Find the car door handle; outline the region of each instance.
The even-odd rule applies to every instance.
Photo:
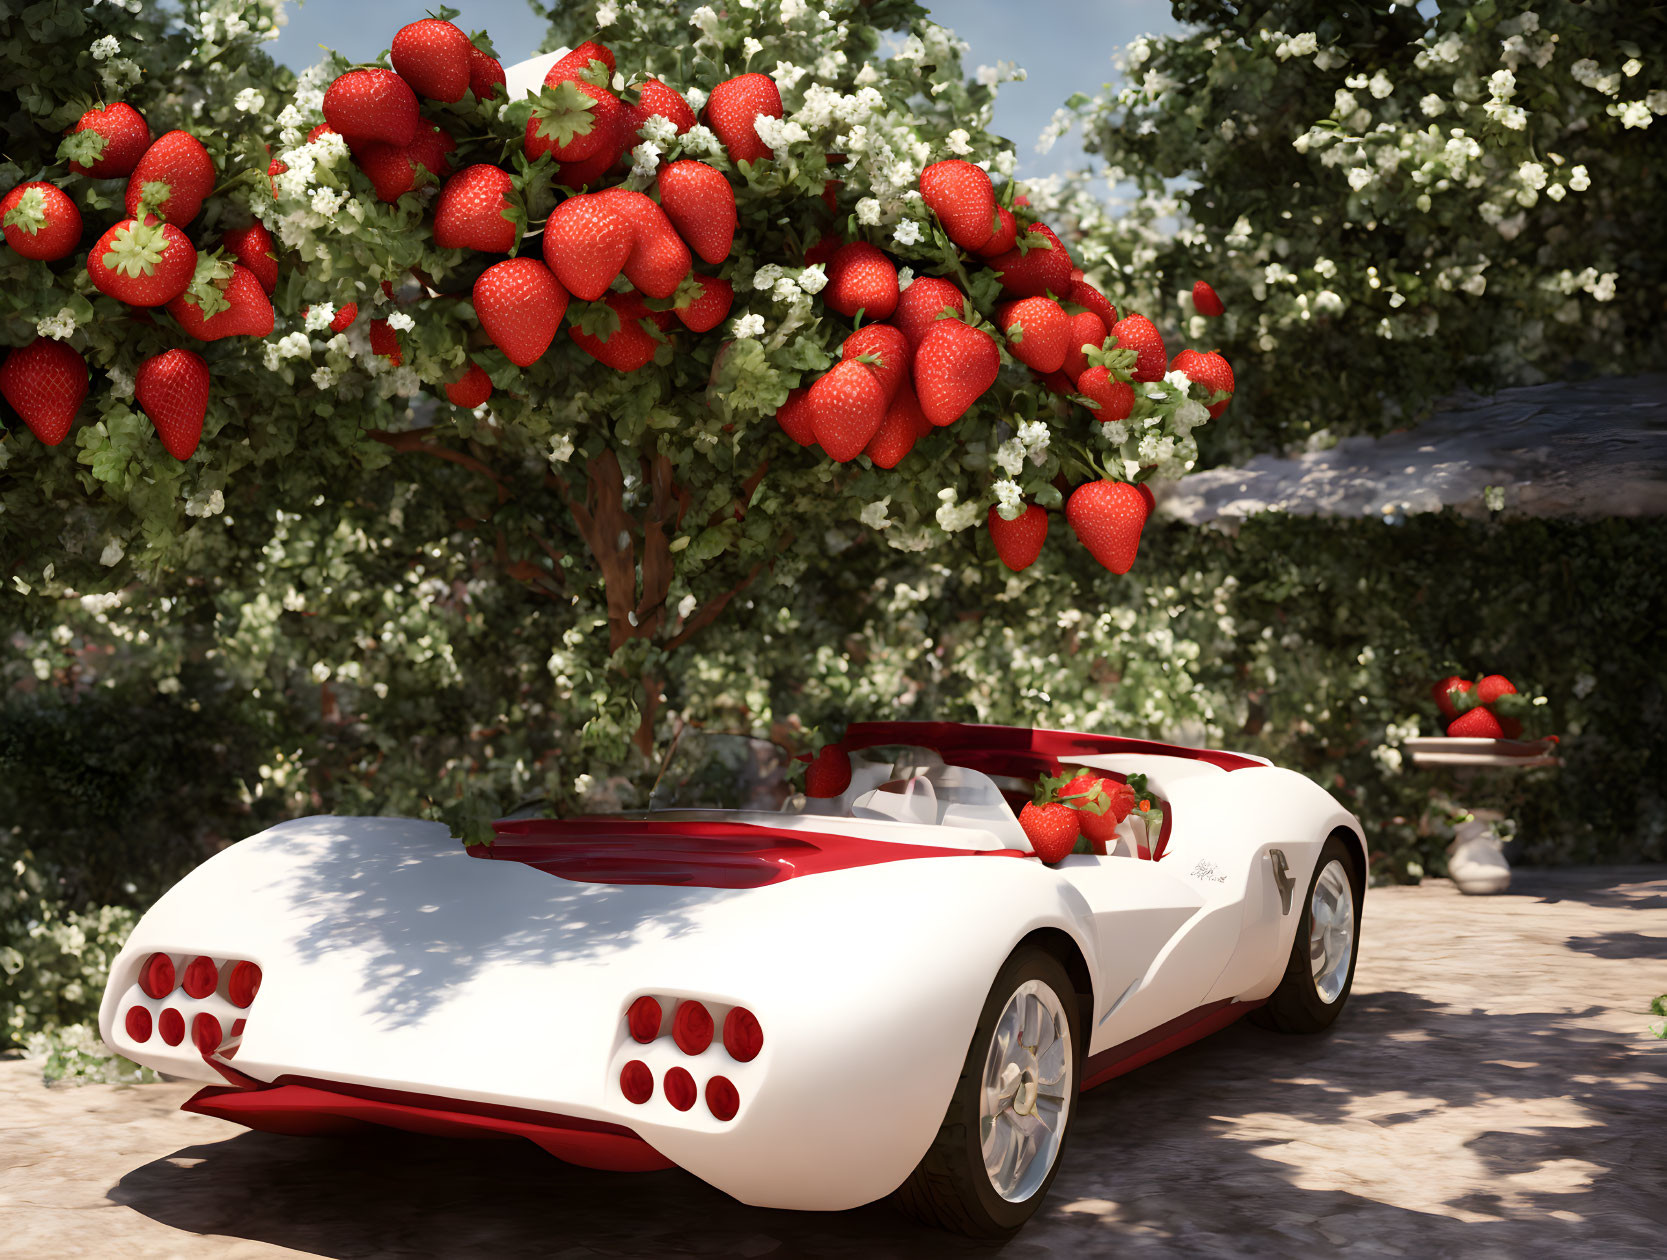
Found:
[[[1295,882],[1290,872],[1286,857],[1281,849],[1269,849],[1269,856],[1272,867],[1274,879],[1280,895],[1282,906],[1282,915],[1289,916]]]

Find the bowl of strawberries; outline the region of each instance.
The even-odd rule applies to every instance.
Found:
[[[1535,766],[1560,764],[1554,753],[1559,737],[1552,735],[1524,739],[1526,723],[1532,722],[1545,700],[1520,692],[1506,676],[1494,672],[1473,680],[1451,674],[1432,685],[1431,691],[1445,735],[1413,738],[1405,742],[1405,749],[1419,766]]]

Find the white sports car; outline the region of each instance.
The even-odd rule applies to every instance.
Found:
[[[890,1195],[911,1215],[977,1236],[1009,1233],[1035,1212],[1056,1173],[1080,1093],[1250,1014],[1277,1030],[1319,1032],[1334,1020],[1351,992],[1367,858],[1360,822],[1308,779],[1254,757],[1097,735],[952,723],[853,724],[851,785],[838,799],[810,800],[786,789],[781,749],[738,737],[687,737],[672,753],[647,814],[500,822],[494,846],[466,851],[438,823],[324,816],[287,823],[227,848],[180,882],[144,916],[114,964],[101,1012],[102,1036],[117,1053],[171,1074],[211,1082],[186,1107],[266,1131],[323,1134],[377,1123],[432,1134],[525,1137],[570,1163],[623,1171],[681,1167],[749,1205],[837,1211]],[[1076,853],[1049,867],[1033,856],[1015,813],[1038,776],[1074,766],[1145,779],[1163,819],[1153,835],[1131,815],[1104,856]]]

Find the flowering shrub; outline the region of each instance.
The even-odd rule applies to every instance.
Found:
[[[1422,7],[1377,0],[1346,7],[1296,0],[1230,8],[1207,0],[1180,0],[1175,15],[1197,26],[1181,36],[1139,39],[1125,52],[1125,85],[1093,98],[1081,97],[1058,125],[1079,124],[1111,183],[1133,189],[1121,216],[1082,178],[1054,192],[1087,234],[1079,261],[1111,296],[1166,315],[1196,339],[1207,335],[1189,297],[1194,279],[1210,280],[1227,309],[1209,328],[1241,375],[1234,409],[1202,436],[1213,459],[1404,424],[1437,396],[1460,385],[1489,388],[1585,371],[1632,372],[1667,359],[1660,309],[1667,282],[1653,227],[1666,169],[1667,45],[1660,22],[1640,21],[1635,6],[1527,0]]]

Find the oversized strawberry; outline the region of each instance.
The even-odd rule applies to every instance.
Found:
[[[1019,821],[1035,853],[1046,863],[1056,863],[1071,853],[1080,833],[1078,812],[1060,801],[1039,805],[1033,802],[1025,804],[1020,814]]]
[[[471,53],[476,51],[468,36],[451,22],[433,18],[425,18],[402,27],[392,38],[391,58],[394,69],[418,96],[447,103],[459,101],[471,86]]]
[[[546,74],[544,85],[550,86],[562,81],[583,77],[589,82],[603,86],[609,83],[617,68],[615,56],[606,46],[587,40],[557,61]]]
[[[1020,515],[1011,521],[1003,518],[995,507],[990,508],[987,515],[987,527],[998,556],[1002,563],[1012,571],[1021,571],[1030,566],[1038,557],[1044,544],[1049,525],[1048,514],[1039,504],[1028,505]]]
[[[627,124],[624,106],[613,93],[580,77],[568,77],[551,82],[541,91],[526,124],[524,136],[524,150],[528,160],[535,160],[548,153],[562,163],[582,161],[617,143]]]
[[[1147,504],[1135,486],[1125,482],[1102,480],[1083,484],[1073,491],[1066,505],[1066,518],[1078,538],[1096,560],[1113,573],[1124,574],[1132,567],[1137,554],[1142,530],[1148,514]]]
[[[97,157],[87,164],[72,160],[69,167],[75,172],[97,179],[125,177],[130,174],[152,142],[151,132],[143,116],[131,106],[123,102],[116,102],[106,107],[88,109],[68,134],[93,131],[103,140]]]
[[[924,413],[930,422],[937,426],[948,425],[960,417],[993,384],[1000,369],[1000,353],[993,338],[987,333],[956,320],[943,320],[917,345],[913,365],[913,382]]]
[[[624,132],[622,128],[600,149],[589,157],[580,161],[558,163],[554,177],[556,183],[576,192],[591,189],[600,190],[603,183],[609,177],[625,146]]]
[[[688,248],[676,231],[664,210],[643,193],[621,188],[610,188],[593,195],[630,222],[635,243],[624,264],[624,274],[636,289],[649,298],[663,299],[671,296],[691,270],[692,258]]]
[[[82,356],[66,343],[38,335],[34,341],[10,351],[0,369],[0,393],[21,418],[37,439],[47,446],[56,446],[64,440],[88,391],[88,369]]]
[[[847,462],[862,453],[884,421],[889,401],[880,380],[868,366],[854,359],[839,361],[811,385],[807,401],[816,439],[828,456],[838,462]]]
[[[808,404],[809,387],[791,390],[786,401],[776,412],[776,418],[783,431],[799,445],[808,447],[816,443],[814,420]]]
[[[510,361],[525,368],[541,358],[555,336],[568,305],[569,296],[551,270],[534,258],[513,258],[487,268],[474,283],[472,301],[482,327]]]
[[[927,334],[933,330],[942,319],[962,319],[965,312],[965,300],[959,289],[950,281],[933,277],[919,277],[899,294],[892,321],[901,329],[912,347],[917,347]]]
[[[1114,842],[1118,826],[1134,807],[1137,795],[1126,783],[1085,771],[1080,773],[1059,791],[1064,802],[1077,811],[1081,832],[1089,840],[1092,851],[1104,855],[1110,843]],[[1103,795],[1104,812],[1097,812],[1087,805],[1098,794]]]
[[[985,244],[974,251],[980,258],[989,259],[999,257],[1015,247],[1017,238],[1017,220],[1009,209],[997,205],[995,212],[996,216],[996,226],[989,239]]]
[[[169,454],[181,461],[188,460],[196,449],[201,437],[210,389],[210,373],[205,360],[190,350],[174,348],[145,360],[136,370],[134,380],[134,397],[139,406],[151,420]]]
[[[146,150],[130,174],[125,199],[126,214],[135,217],[142,202],[171,224],[182,226],[194,219],[215,184],[216,168],[204,145],[188,132],[176,130],[162,135]]]
[[[673,123],[679,135],[684,134],[696,124],[696,116],[682,95],[656,78],[649,78],[640,85],[638,104],[634,113],[634,119],[638,127],[650,117],[657,116],[662,117]]]
[[[418,102],[410,86],[394,71],[377,68],[351,70],[336,79],[325,92],[322,107],[327,122],[351,144],[379,142],[402,146],[408,144],[416,133],[420,120]]]
[[[493,388],[490,376],[471,358],[464,374],[459,380],[445,384],[444,390],[449,401],[457,406],[472,409],[482,406],[491,398]]]
[[[1491,705],[1502,696],[1508,694],[1518,694],[1515,686],[1504,675],[1494,674],[1483,677],[1476,685],[1477,696],[1481,704]]]
[[[1041,224],[1031,224],[1012,250],[989,261],[990,268],[998,273],[1004,290],[1011,297],[1043,296],[1049,294],[1065,298],[1071,291],[1073,265],[1065,246],[1049,228]]]
[[[1118,321],[1118,316],[1115,308],[1098,289],[1080,279],[1074,279],[1071,284],[1069,293],[1066,300],[1096,314],[1108,332]]]
[[[232,336],[266,337],[273,331],[275,320],[272,304],[254,273],[241,265],[233,264],[231,277],[221,286],[215,286],[220,298],[228,305],[206,316],[202,305],[189,288],[167,304],[167,309],[187,334],[205,342]]]
[[[841,359],[861,359],[870,366],[884,389],[889,402],[909,379],[911,348],[901,330],[889,324],[869,324],[846,338],[841,348]]]
[[[438,181],[444,181],[451,172],[450,154],[456,149],[455,139],[446,130],[425,120],[420,123],[415,137],[405,146],[379,143],[362,144],[354,151],[354,160],[370,179],[380,201],[391,203],[420,187],[424,170]]]
[[[886,319],[896,308],[900,296],[896,268],[882,252],[868,242],[856,241],[841,246],[827,263],[828,282],[822,293],[823,300],[830,309],[852,318],[862,311],[866,322]]]
[[[1110,329],[1111,335],[1117,338],[1117,348],[1136,350],[1137,361],[1133,370],[1134,380],[1141,382],[1154,382],[1162,379],[1167,369],[1167,356],[1161,335],[1151,321],[1139,314],[1130,314],[1117,321]]]
[[[708,124],[725,146],[732,161],[755,162],[773,157],[772,151],[757,134],[754,121],[760,114],[779,119],[784,114],[779,90],[774,80],[766,74],[748,73],[718,84],[711,90],[705,113]]]
[[[644,323],[658,323],[654,313],[647,309],[640,294],[611,292],[604,299],[606,310],[599,314],[596,305],[586,307],[568,329],[569,336],[584,352],[599,362],[620,372],[634,372],[653,360],[662,341]]]
[[[705,163],[693,160],[678,160],[660,171],[658,179],[661,206],[681,236],[706,263],[716,266],[725,261],[730,253],[738,220],[734,191],[723,174]]]
[[[620,273],[635,246],[635,230],[631,220],[599,196],[582,194],[570,197],[555,208],[546,223],[541,250],[546,263],[572,295],[586,301],[598,301]]]
[[[1458,715],[1458,708],[1451,693],[1463,694],[1472,692],[1474,687],[1471,681],[1459,676],[1450,676],[1433,685],[1431,691],[1440,713],[1450,720]]]
[[[88,253],[87,270],[92,283],[102,292],[132,306],[149,307],[161,306],[180,296],[192,282],[197,262],[197,252],[180,228],[147,215],[145,223],[131,218],[117,222],[100,237]]]
[[[471,44],[469,52],[469,89],[480,101],[504,94],[506,86],[506,77],[503,67],[498,60]]]
[[[993,188],[988,175],[982,168],[960,159],[952,159],[931,164],[924,168],[919,179],[919,189],[923,200],[936,215],[950,239],[964,250],[975,251],[988,244],[998,222]]]
[[[1451,737],[1486,738],[1496,739],[1504,737],[1504,729],[1495,715],[1486,705],[1479,704],[1452,720],[1447,727],[1447,735]]]
[[[1095,419],[1105,423],[1127,419],[1132,410],[1135,399],[1132,384],[1115,379],[1105,366],[1088,367],[1077,378],[1076,391],[1096,404]]]
[[[998,306],[996,323],[1007,335],[1009,349],[1015,358],[1039,372],[1050,373],[1060,370],[1067,352],[1069,331],[1067,317],[1058,302],[1046,297],[1031,297]]]
[[[1084,310],[1068,316],[1067,323],[1066,352],[1061,370],[1072,384],[1089,366],[1085,353],[1087,348],[1101,346],[1109,330],[1095,312]]]
[[[1206,281],[1200,280],[1195,283],[1192,292],[1192,300],[1196,311],[1201,315],[1207,317],[1218,317],[1224,314],[1224,306],[1212,287]]]
[[[733,302],[733,287],[727,279],[696,274],[690,278],[699,289],[699,294],[686,304],[674,308],[677,319],[691,331],[698,333],[710,331],[727,317]]]
[[[1223,391],[1227,394],[1226,398],[1209,406],[1208,411],[1212,419],[1218,417],[1230,403],[1234,387],[1233,372],[1226,359],[1215,351],[1202,353],[1188,348],[1177,354],[1171,364],[1171,369],[1183,372],[1193,381],[1202,384],[1211,392]]]
[[[524,212],[514,197],[512,177],[506,172],[488,164],[474,164],[456,173],[446,182],[434,207],[433,238],[435,245],[443,249],[471,249],[492,253],[509,253],[514,249],[520,224],[524,221]]]
[[[307,134],[307,143],[311,143],[324,135],[340,134],[326,122],[318,124],[311,128]]]
[[[252,272],[268,295],[275,291],[279,274],[276,245],[270,233],[257,218],[246,227],[229,229],[222,233],[221,243],[234,259]]]
[[[878,468],[893,469],[932,428],[922,412],[912,386],[904,380],[889,404],[880,427],[864,449],[864,453]]]
[[[807,767],[805,792],[808,797],[819,798],[830,798],[839,796],[849,787],[852,777],[852,769],[848,753],[836,744],[823,746]]]
[[[372,319],[370,323],[370,353],[382,357],[397,368],[405,362],[405,351],[399,347],[399,330],[384,319]]]
[[[40,261],[54,261],[72,252],[79,242],[82,231],[82,218],[74,202],[57,186],[41,181],[28,181],[15,186],[0,201],[0,228],[8,245],[22,257]]]

